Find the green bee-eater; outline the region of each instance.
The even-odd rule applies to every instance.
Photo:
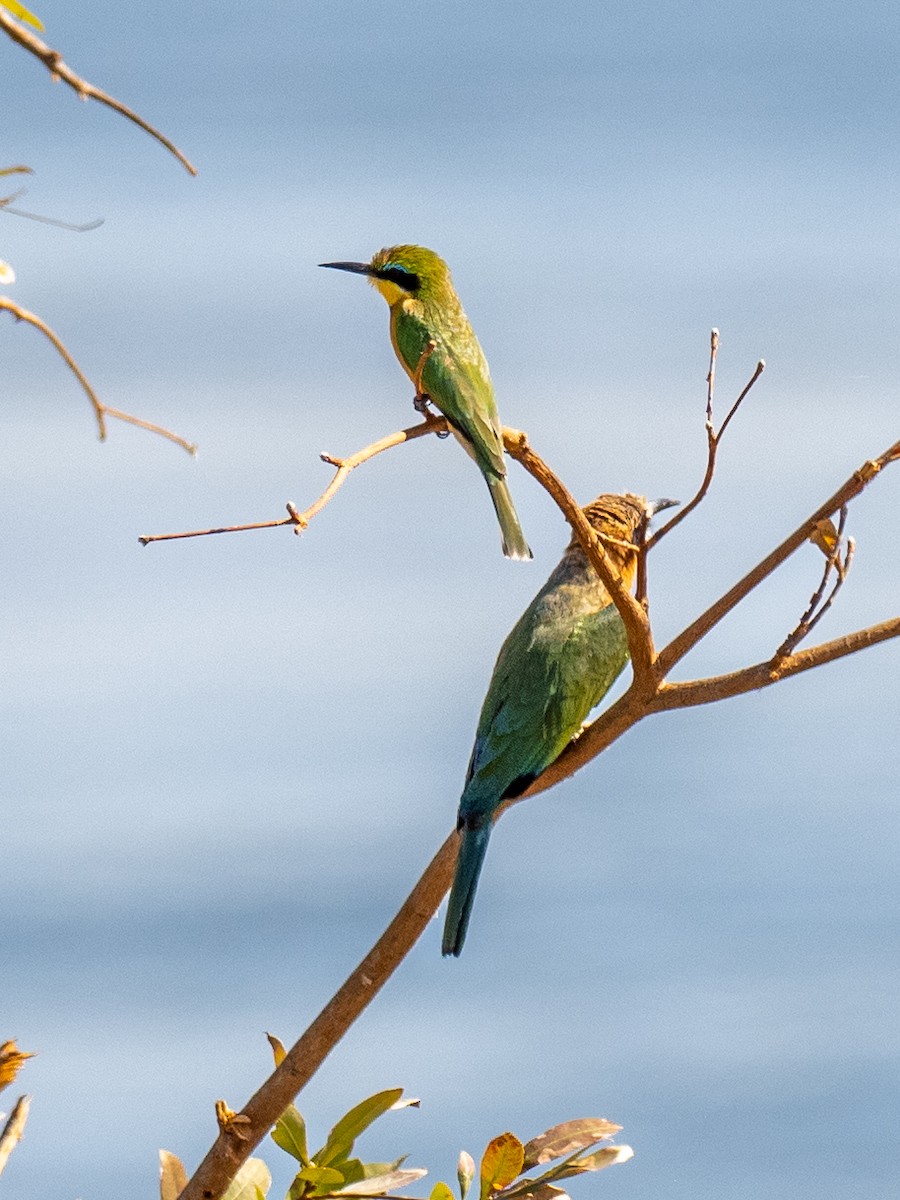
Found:
[[[557,566],[505,640],[498,657],[480,715],[458,813],[459,851],[441,946],[444,956],[461,954],[478,881],[497,809],[505,800],[519,795],[551,764],[578,733],[591,710],[601,701],[627,662],[628,648],[625,626],[609,594],[574,536]],[[638,496],[602,494],[583,511],[597,533],[616,540],[604,546],[627,588],[633,585],[638,555],[632,547],[636,531],[654,512],[675,502],[649,502]]]
[[[504,555],[513,559],[532,558],[508,489],[500,423],[487,361],[455,291],[447,264],[433,251],[416,245],[402,245],[379,250],[369,263],[333,262],[319,265],[366,275],[389,304],[391,338],[395,354],[419,392],[428,396],[447,419],[461,444],[475,461],[487,482],[501,529]],[[434,347],[423,359],[430,342]]]

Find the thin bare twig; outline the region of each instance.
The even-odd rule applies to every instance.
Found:
[[[79,77],[64,61],[61,54],[50,47],[0,8],[0,28],[13,40],[45,65],[54,81],[61,80],[73,89],[82,100],[92,98],[119,113],[142,129],[172,153],[191,175],[197,175],[197,170],[187,158],[170,140],[131,109],[105,92]]]
[[[719,337],[718,329],[711,330],[710,364],[707,379],[707,399],[705,428],[707,437],[707,464],[703,479],[694,497],[651,536],[645,545],[647,553],[688,516],[702,502],[710,488],[715,472],[718,450],[726,430],[747,395],[765,369],[765,361],[760,359],[750,379],[731,407],[717,433],[713,424],[713,405],[716,361]]]
[[[22,1095],[15,1105],[0,1135],[0,1173],[2,1173],[12,1151],[21,1139],[30,1109],[30,1096]]]
[[[73,223],[8,206],[8,202],[16,197],[12,196],[0,201],[0,210],[8,214],[75,232],[85,232],[92,231],[104,224],[104,218],[99,218],[83,223]],[[22,194],[23,190],[16,195]]]
[[[352,471],[372,458],[394,447],[428,434],[447,431],[449,426],[445,418],[426,414],[425,419],[418,425],[391,434],[367,446],[346,458],[339,458],[324,452],[320,454],[321,460],[335,467],[335,473],[328,485],[318,498],[306,509],[300,512],[291,501],[286,506],[290,516],[286,518],[192,531],[157,535],[141,535],[138,540],[144,545],[155,542],[286,526],[293,525],[297,533],[303,532],[313,517],[325,508],[344,484]]]
[[[196,445],[165,428],[106,405],[101,402],[68,350],[51,328],[39,317],[11,301],[6,297],[0,296],[0,309],[10,312],[17,321],[23,321],[39,330],[53,345],[77,379],[92,405],[98,425],[100,441],[105,440],[107,435],[106,416],[130,423],[163,437],[180,446],[193,456],[197,451]]]
[[[831,607],[846,578],[852,561],[855,545],[853,538],[848,539],[843,560],[841,554],[848,511],[848,507],[846,503],[841,507],[839,523],[836,531],[831,520],[821,523],[810,539],[822,548],[825,544],[821,538],[833,539],[833,545],[828,549],[824,549],[826,560],[820,583],[810,598],[806,609],[795,627],[775,653],[774,660],[779,661],[793,652],[801,641],[805,639]],[[823,599],[827,584],[833,572],[836,576],[835,582],[827,599]],[[821,532],[824,525],[827,531],[823,536]]]

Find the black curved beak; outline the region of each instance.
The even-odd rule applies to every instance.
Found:
[[[665,498],[648,502],[648,513],[649,517],[653,517],[663,510],[679,505],[681,501]]]
[[[371,275],[373,272],[370,264],[355,262],[342,262],[332,262],[317,264],[321,267],[336,269],[358,274]]]

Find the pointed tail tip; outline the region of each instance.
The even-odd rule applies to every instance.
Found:
[[[515,561],[528,561],[534,557],[527,543],[514,506],[505,477],[493,477],[485,475],[500,528],[503,552],[506,557]]]
[[[469,899],[468,908],[459,909],[451,898],[444,926],[441,948],[442,957],[449,957],[458,958],[462,950],[466,935],[468,923],[468,916],[471,906],[471,899]]]
[[[530,548],[523,538],[517,540],[511,544],[505,537],[502,542],[503,553],[505,557],[513,561],[529,561],[533,560],[533,554]]]

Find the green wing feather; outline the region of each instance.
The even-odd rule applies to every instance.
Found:
[[[482,471],[501,478],[506,476],[499,416],[486,362],[473,332],[468,328],[464,337],[458,339],[463,347],[462,351],[455,349],[441,334],[435,323],[430,326],[398,305],[392,312],[392,335],[396,352],[410,375],[414,376],[424,350],[430,339],[436,343],[422,374],[423,388],[452,425],[462,436]]]
[[[612,603],[600,611],[560,621],[547,613],[547,598],[539,596],[515,627],[502,647],[481,713],[465,788],[460,805],[460,817],[488,814],[506,797],[524,789],[528,782],[555,760],[579,729],[587,716],[604,696],[627,662],[627,640],[621,619]]]

